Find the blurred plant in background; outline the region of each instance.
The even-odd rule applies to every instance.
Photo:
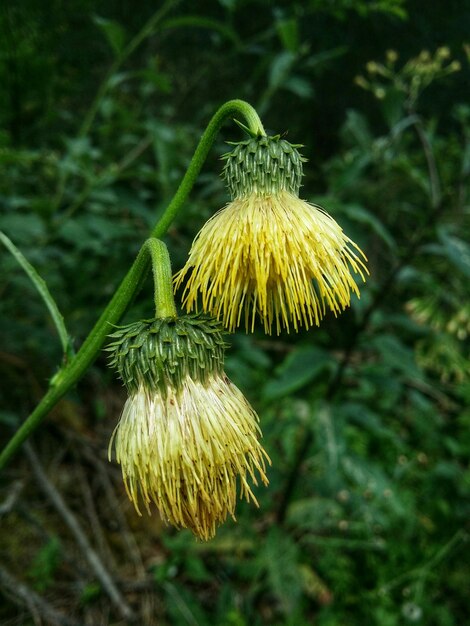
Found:
[[[290,141],[304,143],[308,163],[302,196],[325,207],[368,255],[373,276],[350,311],[310,332],[271,338],[233,334],[225,369],[261,416],[265,446],[273,462],[269,491],[257,490],[261,513],[237,506],[238,525],[226,524],[210,544],[196,544],[189,532],[172,533],[154,518],[138,520],[126,501],[118,470],[105,466],[106,445],[125,397],[99,360],[73,393],[62,401],[30,446],[2,476],[0,586],[5,596],[0,621],[13,624],[32,624],[34,610],[45,623],[128,623],[132,613],[141,624],[336,626],[340,624],[459,626],[467,620],[470,418],[468,277],[470,273],[468,178],[470,167],[470,121],[464,7],[455,1],[431,8],[424,2],[264,2],[177,3],[131,5],[78,0],[46,6],[29,1],[0,11],[0,162],[0,226],[45,279],[79,344],[100,313],[183,174],[203,126],[217,104],[233,96],[251,100],[270,131],[286,130]],[[11,255],[1,250],[0,317],[1,433],[7,439],[45,390],[61,354],[41,301]],[[219,140],[183,213],[166,237],[176,270],[183,266],[195,232],[226,200],[218,159],[227,149]],[[151,305],[147,290],[134,301],[128,320],[141,318]],[[108,578],[89,564],[96,554]]]

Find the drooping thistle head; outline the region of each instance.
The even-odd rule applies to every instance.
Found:
[[[177,288],[186,280],[182,302],[188,311],[197,310],[199,306],[219,319],[231,332],[243,324],[247,331],[254,329],[256,317],[261,319],[265,332],[271,333],[274,326],[278,335],[281,328],[298,330],[300,326],[318,325],[328,309],[336,315],[344,310],[350,303],[352,292],[359,296],[359,290],[351,273],[357,273],[364,280],[367,272],[364,253],[346,236],[341,228],[323,209],[298,198],[303,173],[302,164],[305,160],[294,145],[279,137],[254,136],[237,144],[225,157],[224,176],[233,200],[206,223],[193,242],[187,262],[174,279]]]
[[[151,502],[155,503],[163,519],[177,527],[187,527],[200,539],[206,540],[214,536],[217,527],[229,515],[234,516],[237,494],[258,504],[249,483],[257,484],[257,475],[267,484],[265,469],[269,458],[259,443],[261,434],[257,416],[238,388],[230,382],[223,370],[225,344],[220,322],[204,316],[184,316],[177,318],[144,320],[121,328],[111,335],[112,341],[107,349],[111,354],[111,365],[116,368],[128,390],[129,395],[109,446],[110,457],[114,446],[117,461],[121,466],[127,493],[139,513],[139,502],[143,502],[148,511]]]

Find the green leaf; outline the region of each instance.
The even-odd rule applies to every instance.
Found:
[[[325,65],[329,62],[347,54],[348,50],[348,46],[339,46],[334,48],[326,50],[313,54],[308,57],[305,62],[304,67],[310,70],[320,68]]]
[[[177,624],[183,626],[206,626],[208,622],[202,608],[196,600],[192,592],[180,584],[165,582],[162,585],[165,592],[167,609],[171,619],[171,623]]]
[[[236,31],[220,21],[215,19],[194,15],[188,15],[167,19],[162,25],[162,29],[179,28],[183,27],[194,28],[203,28],[217,32],[224,37],[232,42],[236,47],[240,48],[242,43],[238,36]]]
[[[90,582],[85,585],[81,592],[80,597],[80,603],[85,606],[93,602],[99,598],[102,592],[102,588],[100,584],[96,582]]]
[[[102,31],[116,56],[120,56],[124,48],[126,41],[126,33],[123,27],[118,23],[116,21],[98,16],[93,16],[93,21]]]
[[[269,79],[269,85],[271,89],[276,89],[282,87],[289,75],[296,59],[296,55],[289,51],[286,51],[276,55],[271,65]]]
[[[400,490],[396,484],[392,482],[381,468],[365,459],[356,455],[350,454],[342,458],[341,463],[345,475],[362,490],[367,490],[386,505],[396,516],[403,517],[406,515],[406,507],[405,496]]]
[[[339,410],[351,423],[356,424],[360,427],[361,432],[368,431],[377,438],[384,438],[389,440],[398,446],[400,442],[399,439],[394,431],[386,427],[383,423],[379,415],[374,412],[364,404],[353,402],[347,402],[342,405]]]
[[[376,218],[373,214],[364,208],[358,205],[349,204],[341,206],[341,212],[354,221],[361,224],[365,224],[371,228],[387,245],[390,249],[394,249],[395,241],[390,233],[380,220]]]
[[[34,245],[39,238],[44,237],[46,232],[43,220],[38,215],[34,214],[22,213],[17,211],[0,215],[0,229],[9,235],[14,236],[15,240],[23,245]]]
[[[353,110],[347,110],[347,117],[342,131],[345,136],[350,137],[361,147],[365,150],[369,151],[373,142],[373,136],[371,132],[369,123],[366,117],[357,111]]]
[[[63,317],[60,312],[56,303],[49,291],[47,285],[34,268],[15,245],[4,233],[0,231],[0,240],[14,257],[33,283],[48,309],[57,330],[62,346],[64,354],[71,356],[71,342],[64,323]]]
[[[299,45],[299,35],[298,22],[293,16],[292,18],[279,19],[276,24],[279,37],[285,49],[290,52],[294,53],[298,51]]]
[[[467,277],[470,277],[470,247],[468,243],[457,237],[450,234],[447,228],[443,227],[438,230],[438,236],[443,246],[443,250],[445,255],[452,264]]]
[[[379,335],[372,340],[371,345],[376,348],[381,355],[385,365],[411,378],[422,379],[423,375],[422,371],[417,366],[415,359],[414,351],[403,343],[396,337],[391,335]]]
[[[235,9],[237,5],[237,0],[219,0],[219,3],[228,10],[231,11],[235,10]]]
[[[314,92],[313,86],[305,79],[298,76],[293,76],[288,78],[284,84],[284,88],[289,91],[290,91],[301,98],[309,98],[313,96]]]
[[[270,531],[264,543],[260,558],[267,573],[267,579],[273,595],[280,601],[283,611],[287,615],[295,611],[302,589],[302,584],[298,566],[299,554],[299,548],[290,537],[274,526]]]
[[[186,574],[190,580],[197,582],[206,582],[211,581],[212,577],[210,573],[207,569],[202,559],[195,555],[189,553],[184,562],[184,569]]]
[[[392,87],[386,90],[384,99],[382,101],[382,109],[384,117],[390,128],[393,128],[400,120],[402,116],[406,97],[404,92]]]
[[[317,376],[332,364],[331,358],[329,354],[319,348],[312,346],[306,346],[296,349],[288,355],[284,361],[277,369],[274,377],[265,384],[263,395],[265,400],[271,400],[277,399],[285,395],[290,394],[300,389],[308,383],[312,382]]]
[[[341,505],[331,498],[319,497],[298,499],[289,506],[287,514],[288,523],[296,528],[307,529],[311,532],[317,532],[337,526],[338,520],[341,519],[342,511]]]
[[[0,424],[6,426],[16,429],[20,422],[18,415],[10,411],[2,411],[0,414]]]
[[[60,560],[60,543],[58,538],[53,536],[36,554],[27,575],[33,580],[34,588],[39,591],[44,591],[54,583],[54,575]]]

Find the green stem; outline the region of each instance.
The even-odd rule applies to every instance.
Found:
[[[141,286],[149,268],[149,244],[145,243],[141,249],[137,258],[94,327],[75,356],[52,378],[49,390],[31,414],[24,422],[0,454],[0,470],[4,467],[21,445],[33,432],[45,417],[65,394],[83,375],[96,358],[106,339],[112,325],[118,323],[135,294]],[[222,105],[210,121],[200,140],[187,171],[169,205],[151,233],[151,238],[159,238],[163,236],[185,201],[199,173],[219,130],[226,119],[240,116],[244,118],[249,129],[256,134],[266,134],[258,115],[251,105],[241,100],[231,100]],[[168,301],[163,294],[162,300],[167,307]],[[157,307],[161,307],[159,298]],[[155,277],[160,281],[160,276]]]
[[[136,259],[106,308],[74,358],[51,379],[50,386],[47,392],[35,409],[20,427],[0,454],[0,470],[4,466],[21,445],[33,432],[45,417],[65,394],[82,376],[95,359],[111,329],[112,325],[117,324],[133,297],[141,286],[146,275],[149,264],[149,256],[146,246],[143,246]]]
[[[150,238],[144,244],[150,255],[152,263],[152,270],[154,282],[154,291],[155,317],[165,318],[166,317],[176,317],[177,315],[173,292],[172,274],[170,257],[166,245],[158,239]]]
[[[222,105],[214,115],[208,125],[200,140],[190,164],[173,198],[160,219],[151,233],[152,237],[159,238],[164,235],[187,197],[194,184],[216,136],[224,122],[228,118],[235,118],[236,115],[243,116],[250,131],[257,135],[266,135],[265,131],[261,121],[254,108],[246,102],[239,100],[231,100]]]

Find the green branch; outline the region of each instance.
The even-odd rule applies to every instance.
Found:
[[[0,240],[13,256],[28,276],[46,305],[48,309],[55,326],[61,342],[64,355],[68,356],[72,356],[72,351],[70,339],[65,326],[63,318],[54,299],[51,294],[45,282],[28,260],[24,256],[21,252],[5,234],[0,231]]]
[[[148,271],[153,245],[145,243],[142,247],[137,258],[99,319],[76,355],[52,378],[49,389],[34,411],[25,421],[0,454],[0,470],[4,467],[21,445],[39,425],[45,417],[65,394],[83,375],[96,358],[104,343],[110,330],[110,326],[118,323],[133,298],[142,285]],[[186,173],[169,205],[151,233],[152,238],[162,238],[173,220],[182,207],[190,192],[220,128],[228,118],[242,117],[253,134],[265,134],[262,124],[255,110],[246,102],[239,100],[232,100],[221,106],[210,121],[200,140]],[[158,311],[167,310],[167,304]],[[160,299],[156,305],[160,306]],[[161,250],[157,253],[161,255]]]

